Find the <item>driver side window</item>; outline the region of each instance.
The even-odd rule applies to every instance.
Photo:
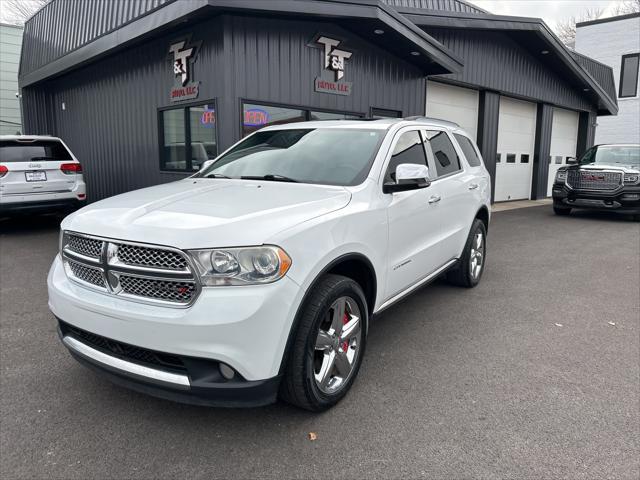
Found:
[[[397,142],[392,153],[384,179],[384,183],[391,183],[395,182],[395,172],[398,165],[403,164],[412,164],[427,165],[424,147],[418,130],[415,130],[402,133]]]

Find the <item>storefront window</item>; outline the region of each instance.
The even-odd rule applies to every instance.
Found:
[[[200,105],[181,107],[161,111],[160,124],[162,142],[161,161],[160,169],[166,171],[191,172],[199,170],[203,162],[217,157],[216,124],[217,120],[216,115],[215,105],[212,103]]]
[[[362,118],[363,115],[351,113],[339,112],[333,112],[313,111],[305,109],[292,108],[259,104],[243,103],[243,109],[242,130],[243,136],[247,136],[255,131],[267,126],[312,120],[326,120],[355,119]]]

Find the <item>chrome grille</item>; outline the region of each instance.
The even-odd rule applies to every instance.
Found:
[[[125,294],[178,303],[189,303],[192,299],[196,292],[196,286],[194,281],[172,281],[145,278],[123,275],[120,278],[120,284]]]
[[[621,186],[622,182],[622,172],[613,172],[593,170],[568,170],[567,183],[573,189],[608,191],[615,190]]]
[[[69,278],[83,285],[100,287],[107,294],[147,303],[162,304],[168,306],[187,306],[194,302],[200,291],[199,279],[192,270],[185,253],[165,247],[146,246],[123,241],[82,235],[64,231],[62,250],[62,255]]]
[[[144,266],[169,270],[187,270],[188,266],[186,259],[181,254],[172,251],[126,244],[118,245],[117,256],[120,261],[128,265],[139,266]]]
[[[69,235],[67,246],[73,251],[83,255],[96,258],[101,257],[103,242],[100,240],[93,239],[76,235]]]
[[[68,265],[74,277],[80,280],[90,284],[105,288],[105,281],[102,272],[97,268],[86,266],[80,263],[73,261],[68,261]]]

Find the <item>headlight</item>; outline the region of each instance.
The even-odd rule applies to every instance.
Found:
[[[637,184],[640,177],[640,175],[635,173],[625,173],[624,176],[624,183],[627,184]]]
[[[567,170],[558,170],[556,174],[556,182],[563,182],[566,180],[567,176]]]
[[[277,281],[285,275],[291,266],[292,261],[285,251],[275,246],[261,246],[255,247],[193,250],[189,252],[196,266],[203,286],[217,286],[263,284]]]

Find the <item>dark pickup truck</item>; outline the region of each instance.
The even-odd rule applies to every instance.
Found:
[[[614,145],[598,145],[589,149],[578,162],[559,169],[556,175],[552,191],[554,212],[558,215],[567,215],[575,208],[613,211],[633,215],[636,220],[640,220],[640,145],[622,144]]]

